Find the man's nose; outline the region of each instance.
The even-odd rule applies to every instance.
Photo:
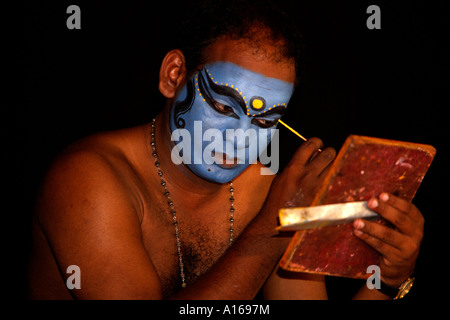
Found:
[[[223,132],[223,136],[225,137],[225,141],[234,145],[234,149],[239,149],[248,148],[250,143],[251,132],[247,132],[251,126],[251,120],[247,117],[243,117],[237,121],[233,121],[232,125],[227,128],[232,130],[231,134],[227,134],[225,129],[225,132]]]

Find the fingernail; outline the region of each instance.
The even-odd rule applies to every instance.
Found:
[[[368,202],[368,204],[369,208],[373,208],[372,209],[377,207],[378,205],[378,201],[375,199],[370,199]]]
[[[355,228],[360,229],[364,228],[364,222],[362,220],[358,219],[356,220],[355,220],[353,224]]]
[[[360,236],[364,233],[362,231],[358,230],[353,230],[354,234],[358,236]]]
[[[380,194],[380,200],[384,201],[382,202],[387,202],[389,200],[389,196],[388,194],[383,192],[383,193]]]

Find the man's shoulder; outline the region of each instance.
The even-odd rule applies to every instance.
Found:
[[[63,174],[67,174],[79,170],[88,173],[94,170],[98,173],[105,173],[111,170],[119,174],[121,166],[131,166],[130,155],[133,151],[129,149],[138,149],[139,140],[136,137],[141,127],[132,128],[112,131],[102,132],[83,138],[66,147],[55,159],[51,165],[51,169],[56,170]],[[62,167],[64,170],[57,170]]]
[[[47,179],[52,178],[56,178],[62,176],[68,178],[73,175],[80,178],[80,175],[90,175],[95,173],[96,176],[105,174],[107,172],[115,169],[115,159],[120,158],[120,149],[113,144],[109,133],[102,133],[87,137],[75,142],[67,147],[54,159],[49,168],[47,175]]]
[[[56,157],[50,166],[43,181],[40,194],[41,201],[37,204],[46,208],[55,205],[63,207],[84,201],[96,202],[99,206],[102,200],[106,205],[112,199],[120,201],[132,201],[136,198],[131,193],[133,180],[130,172],[134,172],[131,166],[130,159],[122,145],[121,139],[126,139],[127,132],[112,131],[93,135],[80,140],[69,146]]]

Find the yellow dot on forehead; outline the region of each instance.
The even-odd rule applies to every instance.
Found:
[[[254,99],[252,102],[252,107],[256,109],[261,109],[259,108],[263,107],[264,104],[262,103],[264,102],[259,99]]]

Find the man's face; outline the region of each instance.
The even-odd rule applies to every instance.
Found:
[[[188,160],[187,167],[195,174],[206,180],[221,183],[229,182],[245,170],[264,151],[271,139],[278,120],[284,113],[294,88],[292,83],[249,70],[237,64],[226,61],[217,61],[206,65],[185,84],[177,98],[172,109],[170,119],[171,132],[177,129],[186,129],[190,134],[190,141],[184,139],[176,145],[183,153],[190,149],[190,155],[183,154]],[[216,148],[212,148],[212,140]],[[211,133],[216,135],[211,139]],[[214,141],[219,138],[223,141]]]

